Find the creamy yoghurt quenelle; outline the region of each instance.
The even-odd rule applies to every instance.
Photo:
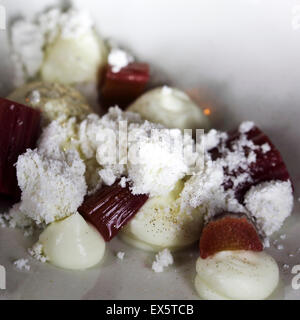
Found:
[[[195,280],[195,287],[197,292],[201,298],[211,300],[217,299],[228,300],[234,299],[251,300],[260,300],[269,297],[276,288],[279,281],[279,269],[277,263],[271,256],[264,252],[257,252],[239,250],[235,251],[223,251],[205,259],[198,258],[196,265],[197,274]]]
[[[208,129],[210,126],[210,122],[207,116],[205,116],[201,108],[194,103],[184,92],[178,89],[165,86],[148,91],[129,106],[128,111],[137,112],[145,119],[152,122],[160,123],[168,128],[191,129]]]
[[[79,213],[76,213],[63,220],[51,223],[40,235],[38,243],[42,245],[43,251],[49,262],[55,266],[67,269],[80,270],[90,268],[98,264],[103,258],[105,251],[105,242],[102,237],[96,229],[85,221]]]

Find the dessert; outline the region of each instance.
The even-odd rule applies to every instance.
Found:
[[[196,264],[195,288],[201,297],[207,299],[266,299],[275,289],[279,280],[279,270],[275,260],[263,251],[270,236],[279,230],[293,208],[293,188],[288,171],[278,150],[267,136],[251,121],[242,122],[238,129],[228,132],[211,129],[208,115],[180,89],[163,86],[145,92],[151,77],[149,64],[138,62],[130,54],[116,46],[108,45],[98,36],[91,20],[86,14],[76,9],[65,10],[52,9],[30,21],[20,20],[12,26],[12,47],[19,87],[6,99],[0,98],[0,122],[3,128],[0,137],[0,192],[9,197],[21,192],[20,199],[0,220],[1,224],[23,229],[26,234],[39,233],[39,239],[29,251],[30,255],[41,262],[48,262],[60,268],[82,270],[96,266],[105,257],[105,250],[111,246],[110,241],[117,236],[128,244],[140,249],[157,253],[151,269],[160,273],[177,259],[170,254],[199,242],[199,257]],[[92,83],[98,91],[100,104],[105,114],[101,116],[89,106],[85,97],[77,91],[78,85]],[[116,257],[122,261],[126,252],[119,251]],[[42,120],[42,133],[38,132],[40,116]]]
[[[263,252],[242,251],[223,251],[216,254],[209,258],[205,259],[199,258],[196,265],[197,274],[195,280],[195,286],[198,293],[203,299],[214,300],[258,300],[267,298],[274,290],[277,287],[279,279],[279,270],[276,262],[271,256]]]
[[[178,89],[165,86],[150,90],[141,96],[133,103],[126,110],[139,113],[143,119],[153,122],[161,124],[168,128],[191,129],[209,129],[210,125],[208,117],[204,115],[203,111],[182,91]]]
[[[42,246],[43,254],[47,260],[54,265],[65,269],[82,270],[95,266],[102,260],[105,250],[105,242],[97,230],[92,226],[87,223],[79,213],[76,213],[58,222],[54,222],[47,227],[41,234],[37,243]]]

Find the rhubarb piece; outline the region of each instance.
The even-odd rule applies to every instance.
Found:
[[[225,216],[223,215],[219,218],[210,222],[204,227],[200,240],[200,256],[204,259],[220,251],[235,250],[242,250],[261,251],[263,250],[263,246],[256,230],[252,223],[244,216],[231,215],[225,212]]]
[[[98,192],[86,198],[84,202],[78,210],[79,213],[88,221],[95,226],[106,241],[110,241],[115,236],[116,236],[120,229],[129,222],[129,220],[133,218],[148,199],[148,195],[143,194],[137,195],[133,195],[130,190],[128,184],[124,189],[120,186],[119,181],[111,186],[102,187]]]
[[[16,200],[20,197],[20,191],[17,183],[15,163],[16,163],[19,155],[23,153],[29,148],[34,148],[40,132],[40,122],[41,116],[40,111],[31,108],[15,102],[0,97],[0,193],[13,198]]]
[[[243,135],[254,145],[253,151],[245,145],[243,148],[244,155],[248,156],[250,152],[254,152],[255,156],[255,160],[251,162],[246,170],[244,168],[240,167],[234,170],[229,170],[225,167],[226,180],[224,183],[224,189],[226,190],[234,188],[235,194],[240,203],[243,203],[245,194],[250,188],[263,182],[268,182],[274,180],[286,181],[290,179],[290,176],[282,157],[279,151],[270,140],[258,127],[254,125],[245,132],[241,132],[241,129],[233,131],[228,133],[228,138],[226,141],[222,141],[218,147],[210,150],[213,160],[224,157],[228,152],[239,149]],[[233,187],[233,181],[245,173],[249,174],[249,179],[238,183]]]
[[[104,75],[102,82],[100,86],[100,103],[104,110],[107,110],[109,107],[117,105],[122,109],[124,109],[143,93],[150,78],[149,65],[144,63],[133,62],[129,64],[118,72],[113,72],[113,67],[109,65],[106,69]]]

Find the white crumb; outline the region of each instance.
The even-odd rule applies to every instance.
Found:
[[[118,252],[117,254],[117,258],[121,260],[123,260],[125,255],[125,253],[123,252]]]
[[[20,205],[18,204],[19,211],[23,213],[25,217],[33,219],[37,224],[44,223],[48,224],[58,219],[61,219],[74,213],[83,201],[87,188],[84,176],[85,170],[85,166],[77,152],[73,151],[66,153],[58,151],[50,155],[42,153],[37,150],[29,150],[28,148],[27,152],[19,157],[16,166],[18,183],[22,192]]]
[[[251,121],[244,121],[244,123],[243,121],[239,127],[239,132],[242,133],[246,133],[250,131],[254,126],[254,123]]]
[[[253,217],[255,217],[258,228],[263,230],[267,236],[278,230],[282,225],[284,220],[291,214],[293,206],[293,199],[291,181],[282,182],[284,181],[272,181],[270,182],[265,182],[251,188],[245,195],[245,205]]]
[[[266,143],[262,145],[261,148],[264,154],[265,153],[266,153],[270,151],[271,149],[270,145],[267,143]]]
[[[163,272],[165,267],[169,267],[168,266],[173,264],[175,262],[171,253],[168,249],[164,249],[164,250],[155,255],[155,260],[152,265],[152,268],[154,272],[158,273]]]
[[[284,248],[285,247],[281,244],[279,244],[275,247],[279,250],[283,250]]]
[[[49,260],[47,256],[45,255],[43,251],[43,247],[42,244],[41,244],[37,242],[37,243],[33,245],[33,247],[28,249],[28,252],[32,257],[41,262],[44,263]]]
[[[108,56],[108,62],[112,67],[112,72],[117,73],[123,68],[127,66],[130,63],[134,61],[133,57],[128,53],[125,51],[118,48],[112,48]]]
[[[28,271],[30,270],[30,265],[27,263],[29,262],[28,259],[21,259],[14,261],[14,263],[15,267],[19,270],[23,270]]]
[[[286,270],[290,268],[291,267],[287,264],[283,264],[283,269]]]

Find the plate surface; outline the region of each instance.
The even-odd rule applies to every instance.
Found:
[[[111,37],[134,52],[141,60],[148,61],[158,75],[157,82],[162,81],[190,91],[199,102],[212,108],[213,112],[212,118],[215,126],[222,129],[233,128],[242,120],[253,120],[266,132],[281,151],[293,178],[295,190],[295,208],[293,214],[274,238],[268,251],[277,259],[281,270],[281,285],[271,298],[278,299],[300,299],[300,291],[292,288],[291,283],[294,276],[291,272],[292,267],[300,263],[300,215],[299,199],[300,195],[299,145],[300,129],[300,69],[299,65],[300,47],[300,1],[274,0],[228,0],[224,2],[213,0],[172,0],[166,1],[140,0],[117,0],[101,1],[83,0],[77,2],[91,11],[97,23],[97,27],[105,37]],[[20,272],[14,268],[12,262],[20,258],[28,258],[26,248],[33,243],[33,239],[25,239],[18,230],[0,229],[0,264],[5,266],[7,274],[7,290],[0,290],[0,299],[198,299],[194,289],[195,263],[198,254],[197,247],[175,254],[175,264],[163,273],[155,274],[150,268],[155,255],[131,248],[116,238],[109,244],[103,264],[85,272],[72,272],[59,269],[47,264],[41,264],[29,258],[31,267],[30,272]],[[9,59],[8,30],[0,30],[0,96],[6,96],[12,88],[12,66]],[[0,5],[5,7],[8,21],[21,14],[30,15],[58,1],[26,1],[16,0],[0,0]],[[117,259],[115,253],[123,250],[126,254],[123,261]],[[277,244],[283,244],[283,251],[276,248]],[[280,238],[280,234],[287,234],[285,241]]]

